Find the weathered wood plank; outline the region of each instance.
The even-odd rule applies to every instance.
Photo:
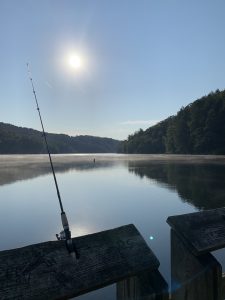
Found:
[[[158,270],[154,271],[145,271],[140,274],[123,280],[117,283],[117,300],[169,300],[168,286],[164,279]]]
[[[172,216],[167,219],[167,223],[174,229],[189,249],[195,255],[199,255],[210,252],[214,250],[220,249],[225,247],[225,208],[221,208],[212,210],[204,211],[188,214]]]
[[[174,230],[171,230],[171,284],[172,300],[198,300],[202,299],[207,300],[220,300],[224,299],[222,296],[222,267],[217,261],[210,253],[199,256],[195,256],[187,249],[185,244],[181,240]]]
[[[77,261],[74,261],[67,251],[63,241],[46,242],[17,249],[4,251],[0,252],[0,299],[4,300],[19,299],[49,300],[56,299],[67,299],[113,283],[143,271],[147,269],[152,270],[157,269],[160,264],[134,225],[128,225],[119,228],[85,236],[79,237],[73,239],[81,258]]]

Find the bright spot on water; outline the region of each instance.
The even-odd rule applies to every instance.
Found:
[[[150,236],[149,239],[152,240],[155,238],[152,236]]]

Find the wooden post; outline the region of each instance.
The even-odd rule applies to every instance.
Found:
[[[159,262],[134,225],[127,225],[118,228],[84,236],[73,239],[80,257],[77,261],[72,258],[66,249],[64,241],[60,241],[48,242],[0,252],[0,299],[9,300],[17,299],[30,300],[53,300],[68,299],[125,279],[138,275],[157,271]]]
[[[117,300],[168,300],[169,298],[168,290],[168,286],[164,279],[158,270],[153,271],[147,271],[143,272],[139,275],[134,276],[126,279],[117,283]]]
[[[225,208],[219,209],[169,217],[167,221],[172,228],[171,233],[171,275],[172,297],[173,300],[196,300],[200,299],[209,300],[223,300],[222,281],[222,268],[220,264],[210,252],[225,247],[225,220],[224,218]]]
[[[222,300],[221,293],[222,270],[221,266],[215,258],[209,253],[198,256],[194,256],[187,248],[178,236],[174,230],[171,230],[171,292],[173,300],[197,300],[201,299],[208,300]]]

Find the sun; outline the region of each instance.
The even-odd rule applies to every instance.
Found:
[[[82,68],[83,64],[83,62],[82,58],[79,54],[73,53],[72,53],[68,55],[67,62],[69,67],[74,70],[78,70]]]

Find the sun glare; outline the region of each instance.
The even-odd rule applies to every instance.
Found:
[[[81,56],[77,54],[71,54],[68,56],[68,60],[67,61],[70,68],[76,70],[81,69],[83,65],[83,62]]]

